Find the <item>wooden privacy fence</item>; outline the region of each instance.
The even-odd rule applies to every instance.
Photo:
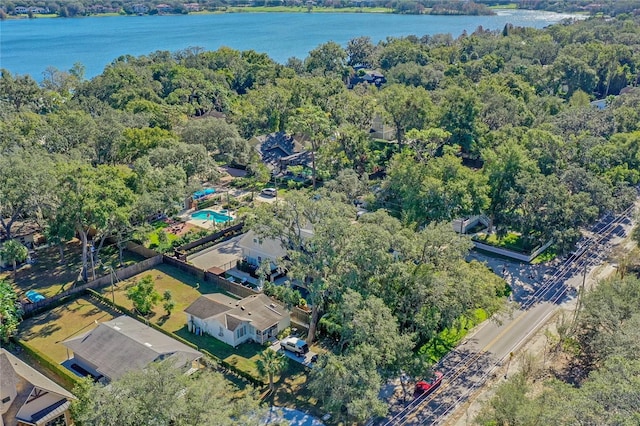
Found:
[[[162,255],[156,255],[155,257],[149,258],[136,264],[120,269],[114,269],[115,277],[113,277],[109,274],[92,281],[79,285],[75,285],[66,291],[62,292],[38,302],[25,304],[23,305],[24,317],[27,318],[46,309],[49,309],[62,303],[65,299],[78,293],[83,292],[87,289],[97,289],[112,283],[112,279],[125,280],[157,265],[163,262]]]
[[[142,256],[146,258],[151,258],[160,255],[161,253],[130,241],[126,245],[126,250],[133,252]]]
[[[183,254],[197,247],[222,239],[227,236],[231,237],[235,235],[241,231],[245,223],[241,222],[237,224],[229,227],[228,227],[217,232],[192,242],[176,248],[175,250],[177,254],[178,253]]]
[[[69,289],[54,296],[38,302],[23,305],[24,317],[27,318],[45,310],[50,309],[63,303],[68,298],[88,289],[95,290],[111,284],[112,279],[125,280],[154,267],[159,264],[164,263],[179,269],[205,282],[211,282],[223,290],[239,297],[244,298],[261,292],[228,280],[223,277],[196,267],[176,258],[166,255],[158,254],[154,251],[132,243],[131,247],[135,252],[144,256],[155,253],[153,257],[148,258],[143,261],[125,268],[114,270],[116,276],[107,275],[92,281],[80,285],[76,285]],[[295,306],[291,311],[291,317],[296,323],[308,327],[310,314]]]
[[[220,288],[241,298],[243,298],[261,293],[256,290],[228,280],[218,275],[204,270],[172,257],[164,255],[163,259],[164,263],[168,264],[177,268],[204,281],[213,283]],[[297,307],[290,310],[292,320],[301,325],[308,327],[310,320],[310,313]]]
[[[164,263],[171,265],[179,269],[204,281],[213,283],[220,288],[241,298],[247,297],[251,295],[259,294],[260,292],[255,290],[230,281],[213,273],[201,269],[174,258],[164,255]]]

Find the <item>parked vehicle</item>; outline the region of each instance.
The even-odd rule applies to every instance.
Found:
[[[436,371],[431,379],[432,380],[421,380],[416,383],[414,392],[414,396],[417,397],[421,396],[425,396],[431,393],[440,386],[443,377],[443,373]]]
[[[294,337],[287,337],[281,341],[281,348],[288,351],[292,352],[299,356],[303,356],[309,352],[309,348],[307,344],[304,340]]]
[[[267,196],[271,197],[275,197],[277,195],[277,191],[276,188],[264,188],[261,192],[261,194]]]

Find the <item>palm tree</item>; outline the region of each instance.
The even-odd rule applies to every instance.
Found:
[[[261,377],[267,376],[269,380],[269,387],[270,391],[273,391],[273,380],[274,376],[282,372],[282,370],[286,367],[287,361],[286,357],[282,354],[278,354],[275,350],[267,349],[261,353],[258,360],[256,361],[256,365],[258,372]]]
[[[17,263],[23,261],[27,258],[28,254],[28,249],[17,240],[8,240],[0,249],[0,256],[6,261],[13,264],[13,275],[14,281],[16,277],[16,273]]]

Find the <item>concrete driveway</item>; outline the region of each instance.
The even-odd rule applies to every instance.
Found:
[[[325,426],[321,421],[310,415],[299,410],[288,408],[272,406],[266,419],[264,424],[279,424],[284,420],[293,426]]]
[[[313,365],[312,359],[317,353],[310,350],[305,356],[299,356],[287,350],[282,349],[280,345],[280,341],[276,341],[275,343],[270,346],[270,349],[280,353],[284,353],[285,356],[312,369]]]
[[[187,260],[199,268],[205,269],[207,270],[213,267],[224,269],[230,269],[225,266],[235,266],[234,262],[241,258],[242,258],[242,249],[238,244],[239,240],[245,235],[240,235],[226,241],[208,248],[204,250],[191,255],[187,257]]]

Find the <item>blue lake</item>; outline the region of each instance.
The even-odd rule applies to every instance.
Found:
[[[41,81],[43,71],[49,66],[68,71],[77,61],[85,65],[87,78],[100,74],[106,65],[121,55],[130,54],[136,56],[159,50],[177,51],[189,47],[201,47],[207,50],[215,50],[224,45],[236,49],[263,52],[282,64],[290,57],[305,58],[310,50],[325,42],[332,40],[344,46],[348,40],[360,36],[369,36],[375,43],[389,36],[398,36],[449,33],[456,37],[464,31],[472,32],[479,26],[490,30],[502,29],[505,24],[541,28],[572,16],[546,12],[519,10],[504,10],[493,16],[439,16],[419,15],[315,13],[248,13],[193,15],[98,17],[66,19],[58,18],[12,20],[0,22],[0,66],[18,74],[28,74]]]

